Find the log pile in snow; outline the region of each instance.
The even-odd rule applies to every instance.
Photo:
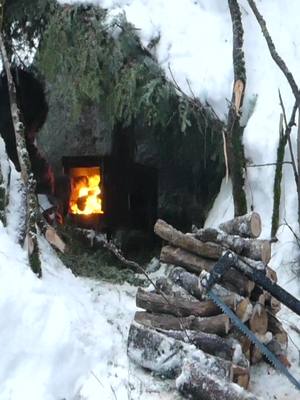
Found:
[[[261,232],[261,223],[259,215],[253,212],[222,224],[216,229],[199,229],[193,228],[193,232],[184,234],[160,219],[154,226],[155,233],[167,243],[162,248],[160,258],[162,262],[171,265],[168,276],[157,280],[153,290],[138,289],[136,297],[136,306],[144,311],[137,311],[129,331],[128,346],[129,357],[141,366],[163,377],[176,378],[176,384],[179,391],[188,398],[223,399],[257,399],[247,391],[250,379],[250,365],[261,361],[263,357],[253,344],[239,331],[212,301],[208,299],[199,284],[199,276],[202,271],[210,272],[224,251],[229,249],[238,255],[238,262],[265,271],[268,277],[276,281],[276,273],[268,264],[271,257],[271,245],[269,241],[257,239]],[[286,351],[287,345],[287,334],[276,315],[280,307],[280,303],[237,270],[230,269],[214,287],[214,291],[256,335],[260,341],[264,343],[287,365]]]

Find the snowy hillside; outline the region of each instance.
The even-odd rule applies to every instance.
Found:
[[[78,400],[173,399],[177,396],[167,382],[162,383],[131,365],[126,356],[126,339],[130,323],[136,308],[134,299],[136,288],[126,285],[116,285],[77,278],[59,261],[44,239],[40,237],[40,244],[43,251],[43,279],[39,280],[30,272],[25,251],[16,243],[21,200],[19,175],[13,170],[11,199],[7,227],[0,226],[0,342],[2,346],[0,369],[0,400]],[[169,68],[186,94],[191,90],[202,100],[208,100],[221,118],[225,118],[232,89],[232,27],[226,0],[95,0],[94,2],[110,10],[112,16],[124,11],[127,19],[137,27],[142,41],[145,46],[155,37],[160,36],[160,40],[153,52],[171,80]],[[276,157],[280,109],[278,95],[280,88],[288,116],[293,104],[293,96],[284,76],[272,60],[259,27],[245,0],[241,0],[245,37],[245,51],[247,74],[245,114],[250,103],[257,98],[255,110],[246,127],[244,138],[246,156],[254,164],[275,163]],[[265,0],[256,2],[266,20],[277,49],[300,84],[300,47],[299,24],[300,0]],[[264,238],[269,238],[273,198],[274,166],[248,168],[246,180],[249,205],[262,216]],[[298,256],[291,232],[286,228],[280,228],[278,244],[273,245],[272,267],[277,270],[280,284],[299,298],[300,286],[289,265]],[[266,400],[299,400],[299,394],[284,377],[264,365],[256,368],[250,389]],[[297,194],[290,164],[284,167],[281,215],[281,223],[285,220],[297,231]],[[230,182],[224,182],[206,223],[215,227],[220,221],[232,217],[233,211]],[[289,322],[299,326],[299,318],[284,309],[281,314],[290,335],[289,359],[293,362],[291,372],[300,378],[299,364],[300,334],[289,328]],[[60,3],[78,3],[78,1],[64,1]]]

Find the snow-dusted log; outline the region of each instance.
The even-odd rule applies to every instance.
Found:
[[[179,318],[172,315],[166,314],[155,314],[141,311],[137,311],[134,318],[137,323],[138,323],[153,329],[172,330],[192,330],[216,334],[221,336],[225,336],[229,332],[230,326],[230,322],[227,316],[222,314],[210,317],[198,317],[192,316]]]
[[[0,136],[0,219],[5,227],[6,223],[6,209],[8,202],[9,198],[9,194],[10,176],[11,171],[8,158],[5,147],[5,144],[2,138]]]
[[[259,214],[255,212],[250,213],[246,214],[225,222],[219,225],[220,229],[225,232],[232,235],[238,235],[247,238],[258,238],[261,233],[261,219]]]
[[[170,338],[151,329],[145,327],[136,323],[132,323],[129,331],[127,345],[127,350],[129,358],[142,367],[167,378],[175,378],[180,372],[186,352],[183,342]]]
[[[173,227],[164,221],[160,219],[158,219],[154,227],[154,232],[163,239],[167,241],[173,245],[173,246],[177,246],[190,252],[198,255],[212,259],[217,259],[222,256],[223,250],[222,246],[212,243],[205,243],[198,240],[189,234],[185,234],[177,230]]]
[[[178,376],[180,372],[185,359],[195,360],[200,368],[207,373],[216,374],[222,378],[230,381],[240,375],[241,371],[234,367],[231,362],[208,354],[198,349],[192,345],[167,336],[152,329],[147,328],[137,323],[132,323],[130,327],[128,338],[128,356],[139,365],[154,372],[165,377],[174,377]],[[247,369],[242,367],[242,373],[246,373]]]
[[[177,330],[160,330],[158,331],[169,337],[186,342],[195,345],[199,349],[207,353],[224,359],[230,361],[233,359],[235,351],[235,347],[233,343],[217,335],[196,331],[187,330],[186,332]]]
[[[166,263],[180,266],[193,273],[200,274],[204,270],[210,272],[215,265],[215,261],[211,260],[192,254],[185,250],[171,246],[164,246],[161,251],[160,258],[161,261]],[[221,284],[228,289],[243,296],[250,296],[255,284],[242,274],[235,270],[230,270],[225,273],[222,279]]]
[[[199,281],[198,277],[194,274],[188,272],[184,269],[180,267],[175,267],[175,268],[171,270],[168,277],[173,282],[177,285],[183,288],[189,293],[196,298],[200,300],[202,299],[202,289],[199,285]]]
[[[259,400],[257,397],[241,388],[239,385],[229,382],[223,378],[219,373],[213,373],[202,368],[201,364],[197,361],[193,361],[185,360],[183,366],[181,375],[176,379],[176,387],[183,395],[190,399],[199,400],[199,399],[206,400]]]
[[[231,249],[236,253],[254,260],[262,261],[266,264],[268,263],[271,257],[271,245],[270,241],[266,240],[254,239],[249,239],[243,238],[237,235],[230,235],[222,231],[216,229],[210,228],[204,229],[194,229],[194,234],[196,238],[204,242],[213,242],[218,244],[227,249]]]
[[[26,241],[29,263],[34,273],[35,273],[40,277],[42,276],[40,256],[37,238],[37,229],[36,224],[39,211],[37,197],[35,193],[36,183],[32,173],[30,158],[26,147],[25,134],[25,127],[21,120],[21,116],[17,101],[16,88],[11,72],[11,67],[7,55],[2,35],[0,31],[0,49],[3,63],[7,78],[11,113],[16,138],[17,152],[21,170],[22,179],[26,188],[26,209],[27,213],[26,236]]]

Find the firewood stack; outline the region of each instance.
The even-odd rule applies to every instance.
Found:
[[[208,228],[200,229],[193,228],[193,232],[184,234],[161,220],[157,221],[154,228],[156,234],[169,244],[162,247],[160,261],[172,265],[168,277],[157,279],[154,290],[148,291],[138,289],[136,297],[136,306],[146,311],[137,311],[129,331],[128,346],[128,356],[141,366],[167,378],[175,378],[178,391],[190,398],[253,400],[257,398],[242,388],[247,389],[250,381],[250,365],[255,364],[262,360],[262,355],[257,349],[230,321],[212,301],[207,299],[199,283],[199,276],[202,271],[210,272],[225,250],[229,249],[239,255],[239,262],[250,264],[255,268],[264,269],[268,277],[277,282],[276,272],[268,264],[271,257],[271,245],[269,241],[258,239],[261,232],[261,220],[257,213],[253,212],[224,223],[217,229]],[[286,355],[288,336],[276,314],[280,308],[280,303],[237,270],[231,269],[225,274],[220,283],[214,286],[214,290],[219,296],[255,334],[263,342],[288,366]]]

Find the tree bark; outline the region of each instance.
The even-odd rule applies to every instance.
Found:
[[[143,312],[137,311],[134,318],[136,322],[153,329],[168,330],[193,330],[200,331],[206,333],[210,333],[217,334],[221,336],[225,336],[229,332],[230,326],[230,322],[228,317],[222,314],[215,316],[204,318],[191,316],[183,318],[179,318],[172,315],[166,314],[152,314],[147,312]]]
[[[240,216],[225,222],[219,225],[220,229],[225,232],[232,235],[238,235],[242,237],[249,238],[257,238],[261,233],[261,220],[259,214],[255,212],[252,212],[247,214]]]
[[[182,371],[181,375],[177,378],[176,383],[177,388],[183,395],[192,400],[247,400],[259,400],[257,397],[244,390],[238,385],[228,382],[217,373],[212,374],[207,372],[206,368],[204,368],[196,361],[192,361],[186,360],[183,365]]]
[[[225,249],[230,249],[239,255],[247,257],[251,259],[264,262],[266,264],[268,263],[271,257],[271,245],[270,241],[266,240],[252,239],[246,239],[236,235],[230,235],[216,229],[211,228],[202,229],[194,230],[195,237],[200,240],[204,242],[213,242],[220,245]]]
[[[234,81],[232,97],[228,115],[226,131],[226,149],[230,174],[232,182],[232,186],[234,207],[234,216],[244,215],[247,211],[247,205],[244,187],[244,172],[245,164],[244,151],[242,143],[242,137],[244,128],[240,126],[240,118],[244,95],[246,82],[246,73],[243,49],[243,28],[241,18],[241,14],[237,0],[228,0],[229,7],[232,21],[233,33],[233,55]]]
[[[6,208],[8,204],[9,198],[10,175],[11,171],[5,147],[5,144],[2,138],[0,136],[0,219],[5,227],[7,222],[6,213]]]

